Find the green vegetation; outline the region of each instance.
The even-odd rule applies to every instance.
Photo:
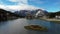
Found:
[[[60,16],[60,11],[56,11],[58,12],[49,12],[48,14],[49,18],[55,18],[56,14],[58,16]]]
[[[60,21],[49,21],[55,23],[60,24]]]

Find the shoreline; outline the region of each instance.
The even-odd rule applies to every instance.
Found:
[[[41,18],[39,19],[51,22],[58,23],[60,24],[60,19],[54,19],[56,18],[51,19],[45,18]]]

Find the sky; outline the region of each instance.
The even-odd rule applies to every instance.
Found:
[[[8,10],[25,10],[23,9],[27,10],[40,9],[47,10],[49,12],[53,12],[60,11],[60,0],[0,0],[0,8],[2,8]]]

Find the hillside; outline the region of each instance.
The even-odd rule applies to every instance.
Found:
[[[9,11],[3,10],[5,9],[0,9],[0,21],[11,19],[13,19],[18,17],[20,16]]]
[[[56,11],[58,12],[50,12],[52,13],[49,12],[48,14],[49,18],[55,18],[56,14],[58,16],[60,16],[60,11]]]

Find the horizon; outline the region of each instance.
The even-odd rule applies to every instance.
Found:
[[[0,8],[2,8],[8,10],[12,10],[10,11],[15,10],[21,10],[26,9],[24,10],[28,9],[27,10],[39,9],[43,9],[48,11],[49,12],[55,12],[60,11],[60,0],[0,0]]]

